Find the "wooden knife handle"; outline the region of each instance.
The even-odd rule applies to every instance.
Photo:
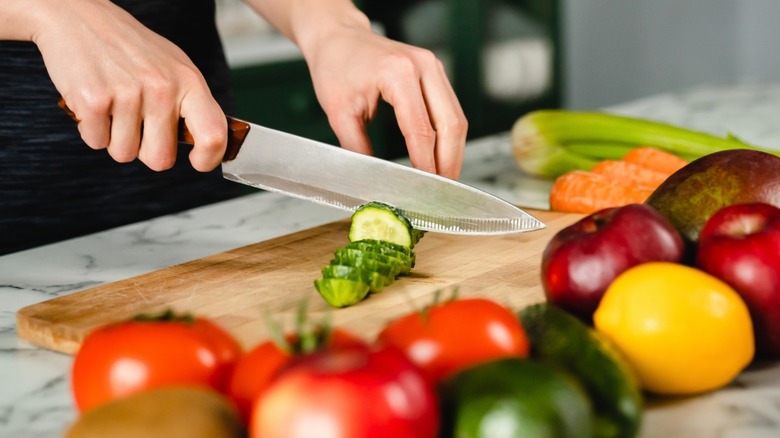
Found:
[[[226,150],[222,161],[229,161],[235,158],[244,142],[250,129],[250,124],[241,120],[228,116],[227,115],[228,132],[228,141]],[[178,124],[178,131],[177,140],[181,143],[190,145],[194,145],[194,139],[185,122],[184,118],[180,118]],[[67,105],[63,98],[60,98],[57,105],[77,123],[80,121]]]

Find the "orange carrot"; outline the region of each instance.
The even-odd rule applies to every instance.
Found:
[[[620,160],[602,160],[589,171],[575,170],[562,175],[556,179],[550,193],[550,208],[555,211],[581,213],[589,214],[605,208],[622,206],[632,203],[643,203],[658,186],[672,174],[687,164],[687,161],[675,155],[653,147],[636,147],[629,152]]]
[[[652,188],[629,185],[609,178],[603,175],[588,171],[574,170],[559,176],[555,181],[550,193],[550,206],[553,211],[589,214],[605,208],[626,205],[632,203],[643,203],[652,192]]]
[[[622,160],[640,165],[646,168],[669,175],[675,172],[687,164],[687,160],[673,154],[657,148],[651,147],[637,147],[627,153]]]
[[[633,162],[613,160],[603,160],[595,165],[591,170],[592,172],[606,176],[610,180],[620,182],[629,185],[642,186],[655,189],[670,175],[640,165]]]

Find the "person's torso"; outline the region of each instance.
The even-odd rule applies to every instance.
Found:
[[[170,171],[153,172],[139,162],[120,164],[113,161],[105,151],[93,151],[82,142],[76,125],[57,105],[59,94],[50,79],[37,46],[30,42],[0,41],[0,254],[105,229],[226,199],[245,193],[239,186],[223,180],[219,172],[199,173],[189,166],[186,148],[180,147],[177,163]],[[215,24],[213,0],[115,0],[116,4],[127,10],[142,23],[182,48],[203,73],[216,99],[228,114],[232,108],[229,72]]]

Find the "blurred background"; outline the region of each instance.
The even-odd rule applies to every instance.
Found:
[[[524,113],[539,108],[597,109],[660,93],[672,93],[704,85],[780,81],[780,55],[773,46],[780,36],[776,23],[780,17],[780,3],[776,0],[429,0],[363,1],[355,2],[371,19],[376,31],[389,37],[433,50],[443,62],[470,123],[469,138],[476,138],[509,130],[513,122]],[[217,19],[232,70],[238,105],[237,117],[330,143],[337,143],[316,100],[305,65],[297,48],[278,34],[238,0],[217,0]],[[377,155],[389,158],[404,156],[405,147],[390,107],[383,104],[369,130]]]

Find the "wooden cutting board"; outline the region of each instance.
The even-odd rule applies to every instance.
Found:
[[[227,329],[247,348],[266,338],[267,315],[290,329],[299,304],[305,299],[313,318],[321,318],[326,311],[334,324],[371,339],[385,322],[430,303],[436,290],[457,288],[459,295],[489,297],[514,309],[544,300],[540,282],[541,254],[552,236],[559,230],[579,219],[580,215],[540,211],[530,212],[548,225],[546,229],[534,232],[500,236],[459,236],[435,233],[427,233],[416,247],[417,263],[410,275],[402,277],[382,291],[349,308],[335,309],[326,304],[313,286],[313,280],[321,277],[320,269],[330,261],[333,251],[347,244],[348,221],[340,221],[173,266],[124,280],[110,283],[26,307],[17,312],[17,333],[20,338],[42,347],[71,354],[76,351],[85,335],[97,326],[131,317],[139,313],[172,310],[210,317]]]

